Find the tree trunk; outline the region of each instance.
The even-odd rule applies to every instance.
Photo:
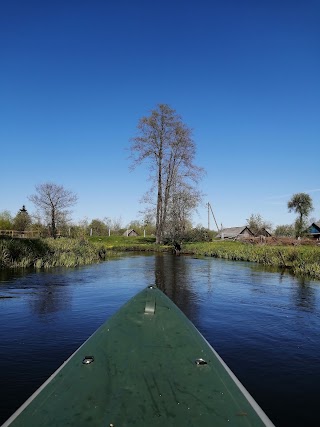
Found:
[[[158,186],[157,201],[156,222],[156,244],[160,244],[162,243],[163,235],[163,231],[162,233],[163,228],[162,217],[163,214],[162,209],[162,141],[160,141],[159,159],[158,164]]]
[[[51,224],[52,232],[52,236],[55,240],[56,236],[56,228],[55,213],[55,209],[52,209],[51,214]]]

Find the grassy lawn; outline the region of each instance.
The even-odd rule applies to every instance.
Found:
[[[156,245],[155,241],[155,237],[150,236],[146,237],[137,237],[115,236],[106,236],[104,237],[90,237],[89,241],[95,245],[103,247],[108,250],[125,251],[155,251],[155,252],[171,250],[171,247],[164,245]]]

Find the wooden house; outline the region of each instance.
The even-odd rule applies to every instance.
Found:
[[[131,237],[138,236],[138,233],[133,229],[129,229],[131,230],[126,230],[123,234],[123,236]]]
[[[307,230],[308,236],[315,239],[320,239],[320,222],[315,222],[311,224],[311,225]]]
[[[254,233],[246,226],[240,226],[242,227],[237,227],[227,228],[221,229],[217,236],[216,235],[217,238],[226,239],[238,240],[242,238],[255,236],[254,235]]]
[[[259,234],[260,235],[267,237],[271,237],[271,233],[267,230],[268,229],[262,228]]]

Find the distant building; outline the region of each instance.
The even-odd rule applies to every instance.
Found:
[[[123,234],[123,236],[131,237],[136,236],[138,236],[138,233],[133,229],[129,229],[131,230],[126,230]]]
[[[312,223],[308,229],[307,230],[308,236],[315,239],[320,239],[320,222],[315,222],[317,223]]]
[[[237,227],[227,228],[221,229],[216,238],[238,240],[242,238],[255,236],[254,235],[254,233],[246,226],[240,226],[242,227]]]
[[[271,237],[271,233],[267,230],[264,228],[262,228],[259,234],[259,236],[261,235],[267,237]]]

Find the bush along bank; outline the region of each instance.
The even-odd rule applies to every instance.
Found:
[[[119,256],[122,252],[137,251],[146,251],[151,252],[170,251],[172,247],[163,245],[156,245],[154,237],[141,238],[143,237],[134,237],[112,236],[110,237],[95,237],[87,239],[81,238],[76,239],[72,238],[62,238],[54,239],[50,238],[40,239],[22,239],[0,238],[0,268],[25,268],[46,269],[59,266],[72,267],[96,263]]]
[[[58,266],[73,267],[81,265],[96,263],[109,257],[116,256],[115,252],[108,251],[102,246],[85,240],[62,238],[54,240],[55,239],[0,239],[0,268],[28,268],[45,269]]]
[[[218,242],[196,243],[185,243],[182,248],[182,253],[200,256],[207,256],[231,260],[246,261],[258,263],[265,265],[288,269],[298,276],[307,276],[314,279],[320,279],[320,247],[314,246],[297,246],[293,247],[287,246],[282,246],[254,245],[238,242],[234,242],[216,241]]]

